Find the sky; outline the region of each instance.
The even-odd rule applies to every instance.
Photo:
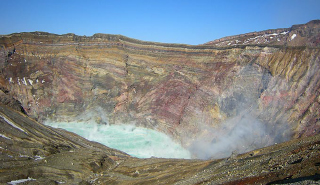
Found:
[[[1,19],[0,30],[1,35],[19,32],[24,32],[43,31],[57,34],[74,33],[78,35],[83,35],[90,36],[97,33],[120,34],[129,37],[141,40],[168,43],[176,43],[196,45],[201,44],[217,39],[228,36],[263,30],[281,28],[288,28],[295,24],[303,24],[316,19],[320,19],[320,0],[78,0],[1,0],[0,15]]]

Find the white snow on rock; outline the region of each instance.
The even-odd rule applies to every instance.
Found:
[[[10,77],[9,80],[10,83],[14,83],[12,79],[12,77]]]
[[[33,80],[29,79],[28,80],[31,86],[32,84],[33,86]]]
[[[44,159],[44,157],[37,155],[35,157],[34,155],[34,160],[37,160],[35,161],[40,160]]]
[[[29,177],[27,178],[29,179],[24,179],[16,180],[9,182],[6,184],[12,185],[16,185],[20,183],[23,183],[28,181],[32,181],[37,180]]]
[[[22,85],[20,83],[20,80],[18,76],[17,81],[18,85]]]
[[[19,157],[24,158],[29,158],[29,156],[28,155],[24,155],[20,154]]]
[[[22,83],[27,86],[28,85],[26,80],[24,76],[23,78]]]
[[[11,121],[4,116],[0,114],[0,117],[4,119],[5,121],[6,122],[13,127],[27,134],[27,132],[26,132],[21,128],[16,125]]]
[[[0,134],[0,137],[2,137],[6,139],[10,140],[12,139],[4,135]]]
[[[55,181],[59,184],[65,184],[67,182],[61,181]]]
[[[288,31],[284,32],[280,33],[280,34],[284,35],[290,32]]]
[[[41,82],[41,83],[45,83],[45,82],[44,78]]]
[[[298,35],[294,34],[291,36],[291,40],[292,40]]]

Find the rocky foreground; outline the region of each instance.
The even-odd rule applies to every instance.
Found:
[[[298,139],[238,155],[234,154],[227,158],[212,160],[198,160],[164,159],[157,158],[141,159],[131,157],[123,152],[112,149],[95,142],[91,142],[77,135],[63,130],[51,128],[32,120],[27,116],[4,105],[0,105],[0,173],[0,182],[4,183],[24,180],[26,184],[152,184],[267,184],[300,183],[304,184],[317,183],[320,178],[320,135]]]

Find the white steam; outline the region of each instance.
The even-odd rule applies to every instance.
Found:
[[[222,96],[219,100],[219,104],[222,111],[232,117],[218,124],[208,125],[208,123],[198,123],[198,128],[200,129],[195,139],[191,140],[188,137],[184,143],[188,143],[190,152],[197,158],[203,159],[228,157],[233,153],[242,153],[271,145],[288,140],[291,136],[289,126],[284,116],[280,119],[273,118],[264,119],[269,112],[266,109],[266,114],[259,109],[257,103],[262,92],[268,89],[270,79],[272,78],[271,74],[263,69],[256,65],[249,65],[243,67],[240,71],[234,83],[232,83],[233,87],[225,91],[226,96]]]
[[[279,142],[272,138],[272,130],[267,128],[266,125],[261,122],[250,114],[246,114],[237,116],[223,123],[221,123],[220,127],[215,129],[206,127],[207,128],[202,128],[202,132],[206,133],[193,141],[189,149],[192,154],[197,158],[203,159],[216,158],[214,159],[227,157],[234,153],[242,153],[259,148],[275,144],[275,142]],[[280,141],[285,138],[281,138]]]

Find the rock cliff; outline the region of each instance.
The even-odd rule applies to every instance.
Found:
[[[25,33],[16,33],[0,37],[1,48],[0,55],[0,84],[4,92],[20,101],[25,113],[41,122],[47,119],[60,120],[84,119],[85,115],[94,116],[99,123],[107,122],[111,124],[126,123],[133,123],[137,125],[159,130],[171,136],[193,151],[195,156],[202,158],[211,158],[213,154],[203,155],[197,143],[206,143],[205,148],[214,144],[222,145],[226,142],[220,142],[220,135],[240,135],[232,139],[237,140],[240,136],[245,144],[239,143],[231,149],[242,152],[295,138],[305,137],[318,134],[320,130],[320,97],[319,93],[320,79],[319,67],[320,61],[320,21],[312,21],[306,24],[293,26],[287,29],[268,30],[224,38],[196,46],[147,42],[137,40],[118,35],[98,34],[88,37],[71,34],[59,35],[41,32]],[[232,150],[215,154],[214,155],[224,157],[230,155]],[[249,130],[249,132],[239,133],[235,130]]]

